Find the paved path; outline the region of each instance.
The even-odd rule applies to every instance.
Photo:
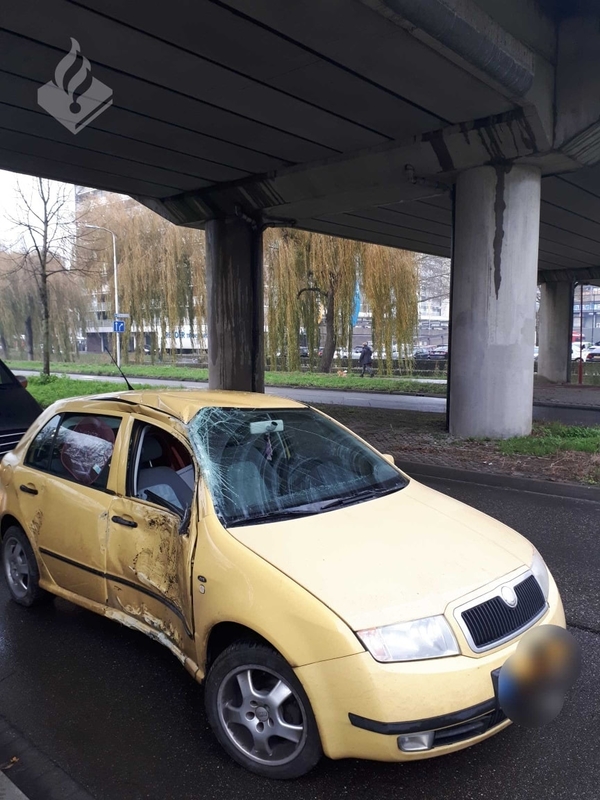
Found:
[[[556,722],[538,731],[512,727],[484,743],[451,756],[401,765],[349,760],[335,762],[325,759],[306,779],[290,782],[267,782],[232,764],[213,739],[203,710],[203,692],[167,650],[144,636],[60,600],[33,610],[10,603],[4,581],[0,580],[0,712],[31,746],[1,751],[2,763],[16,753],[21,759],[8,773],[30,800],[74,800],[84,796],[98,800],[193,800],[203,797],[215,800],[319,800],[332,796],[339,800],[433,800],[464,798],[494,800],[598,800],[600,780],[600,741],[597,721],[600,717],[600,603],[597,580],[600,568],[597,538],[600,503],[436,479],[434,487],[466,501],[518,528],[542,551],[561,588],[571,629],[583,648],[584,673]],[[59,776],[54,774],[55,791],[46,791],[43,777],[51,766],[64,769],[79,788],[68,785],[59,793]]]
[[[384,408],[411,411],[446,413],[446,397],[439,397],[330,390],[311,388],[266,387],[266,393],[283,396],[306,403],[343,405],[361,407]],[[536,394],[534,402],[534,419],[561,421],[570,424],[600,424],[600,387],[545,387],[541,390],[536,387]],[[145,383],[159,386],[207,389],[209,384],[201,382],[130,377],[129,381],[133,386]],[[122,378],[111,376],[100,376],[69,374],[70,378],[84,380],[100,380],[117,383],[125,388]],[[19,370],[19,374],[28,375],[39,375],[34,371]]]
[[[285,397],[307,403],[337,404],[363,407],[386,408],[444,413],[446,402],[445,397],[430,397],[406,395],[343,391],[308,388],[266,387],[266,393]],[[178,388],[207,389],[209,384],[204,382],[128,377],[132,386],[143,384]],[[119,384],[122,388],[127,389],[121,377],[69,374],[68,377],[79,380],[100,380]],[[39,375],[39,372],[19,370],[20,375]]]

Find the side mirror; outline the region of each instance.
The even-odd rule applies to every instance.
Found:
[[[395,465],[395,460],[392,454],[382,454],[382,456],[389,464],[394,465]]]
[[[15,376],[23,388],[26,389],[28,385],[28,381],[26,377],[24,376]]]

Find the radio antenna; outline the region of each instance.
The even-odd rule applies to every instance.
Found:
[[[111,352],[103,341],[103,346],[104,350],[109,356],[121,375],[125,382],[128,388],[128,390],[133,391],[133,388],[119,365],[118,365]]]

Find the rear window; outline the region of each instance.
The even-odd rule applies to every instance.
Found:
[[[97,489],[105,489],[116,437],[121,421],[121,417],[85,414],[66,414],[52,418],[36,436],[29,449],[25,461],[28,465]]]

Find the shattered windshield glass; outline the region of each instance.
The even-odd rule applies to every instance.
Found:
[[[395,468],[339,425],[310,409],[253,410],[232,408],[207,407],[201,410],[189,424],[189,434],[217,513],[223,524],[229,526],[267,522],[312,514],[371,499],[403,488],[407,482]]]

